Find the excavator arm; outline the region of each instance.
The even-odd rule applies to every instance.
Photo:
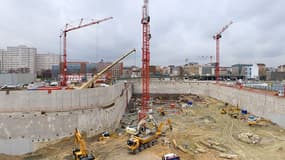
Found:
[[[93,160],[96,158],[91,154],[88,155],[87,146],[86,148],[86,143],[78,129],[77,128],[75,129],[74,138],[75,143],[78,147],[78,144],[80,148],[75,148],[77,149],[73,150],[73,153],[75,160]]]
[[[81,156],[87,156],[87,153],[86,144],[82,137],[82,136],[77,128],[75,130],[75,144],[78,145],[79,145],[81,154],[83,155]]]

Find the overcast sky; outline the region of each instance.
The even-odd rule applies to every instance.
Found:
[[[156,65],[167,65],[169,64],[180,65],[184,64],[186,58],[190,62],[197,61],[201,63],[206,63],[210,61],[209,59],[202,59],[201,56],[215,56],[215,42],[212,37],[216,33],[225,25],[231,21],[235,22],[223,33],[220,43],[221,66],[227,66],[237,63],[264,63],[268,66],[277,66],[285,63],[285,12],[284,8],[285,4],[285,0],[171,0],[150,0],[149,4],[151,20],[151,64]],[[88,23],[93,19],[98,20],[113,15],[114,19],[82,29],[68,33],[67,48],[69,60],[96,61],[103,59],[106,61],[111,61],[118,57],[123,53],[135,47],[138,52],[124,60],[127,65],[141,65],[141,8],[143,4],[143,0],[24,0],[2,0],[0,7],[0,17],[1,21],[0,30],[0,48],[4,49],[8,46],[25,45],[38,48],[38,53],[60,53],[60,43],[59,39],[60,31],[68,23],[76,26],[82,17],[86,20],[82,23]]]

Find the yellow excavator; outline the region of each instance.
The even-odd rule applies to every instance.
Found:
[[[90,153],[88,154],[87,148],[86,147],[86,143],[78,129],[77,128],[75,129],[74,138],[76,146],[79,146],[79,149],[78,147],[75,149],[73,151],[74,160],[95,160],[95,156]]]
[[[152,116],[153,115],[148,115],[147,118],[140,120],[137,127],[128,127],[127,126],[126,131],[129,135],[130,133],[130,137],[127,141],[127,146],[130,153],[134,153],[135,154],[143,150],[156,144],[158,138],[161,136],[162,132],[161,130],[164,124],[165,123],[160,123],[158,126],[157,123]],[[169,118],[167,122],[170,128],[171,131],[172,129],[171,121]]]

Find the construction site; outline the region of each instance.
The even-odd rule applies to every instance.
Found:
[[[242,89],[229,87],[207,82],[164,81],[152,79],[150,85],[151,103],[148,103],[150,108],[140,125],[138,110],[141,110],[142,102],[142,84],[140,80],[130,81],[127,85],[123,83],[105,88],[98,88],[90,89],[95,94],[82,92],[76,94],[71,91],[70,95],[80,95],[79,97],[86,97],[85,101],[76,102],[73,97],[72,105],[76,106],[72,109],[64,107],[72,104],[65,104],[60,108],[51,108],[43,113],[35,110],[43,110],[34,106],[35,112],[25,112],[25,108],[20,108],[23,112],[1,113],[1,124],[5,138],[6,152],[13,154],[31,152],[18,156],[10,156],[2,154],[0,159],[73,159],[72,150],[78,145],[74,145],[74,129],[78,128],[82,133],[88,153],[92,153],[97,159],[160,159],[163,155],[171,153],[178,155],[182,159],[238,159],[242,160],[251,159],[255,160],[266,159],[284,159],[284,146],[285,140],[284,119],[278,116],[284,107],[285,98],[255,92]],[[154,143],[147,142],[147,145],[138,146],[131,150],[128,145],[131,135],[139,136],[136,132],[140,129],[136,126],[147,127],[144,132],[155,135]],[[53,104],[59,104],[48,97],[59,97],[61,91],[54,91],[50,93],[41,94],[40,102],[48,100]],[[102,90],[113,95],[112,99],[103,98]],[[93,102],[88,98],[95,95],[101,99]],[[19,127],[10,128],[9,125],[19,123]],[[146,131],[154,129],[155,134]],[[83,107],[92,106],[91,103],[95,103],[96,107]],[[21,95],[17,95],[18,99],[22,100]],[[66,97],[64,104],[70,99]],[[11,96],[13,96],[13,91],[6,99]],[[251,116],[255,117],[251,122]]]
[[[95,83],[114,66],[135,52],[140,52],[135,49],[131,49],[123,54],[109,65],[82,84],[69,85],[67,73],[67,36],[68,32],[113,19],[110,17],[84,24],[82,19],[77,27],[66,26],[60,35],[63,40],[63,61],[60,72],[61,79],[58,86],[43,87],[34,91],[22,90],[5,90],[0,93],[0,160],[7,160],[140,160],[223,160],[227,159],[240,160],[285,160],[285,98],[272,91],[251,88],[236,82],[230,85],[221,80],[220,71],[220,53],[219,40],[233,22],[231,21],[212,37],[216,44],[216,53],[215,80],[197,80],[150,78],[150,20],[148,0],[144,0],[142,8],[142,47],[141,54],[142,64],[140,77],[118,80],[114,83],[103,86]]]

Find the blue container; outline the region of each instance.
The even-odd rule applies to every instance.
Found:
[[[241,112],[243,114],[247,114],[247,110],[246,109],[242,109]]]
[[[188,101],[187,105],[188,104],[189,105],[193,105],[193,102],[192,101]]]

